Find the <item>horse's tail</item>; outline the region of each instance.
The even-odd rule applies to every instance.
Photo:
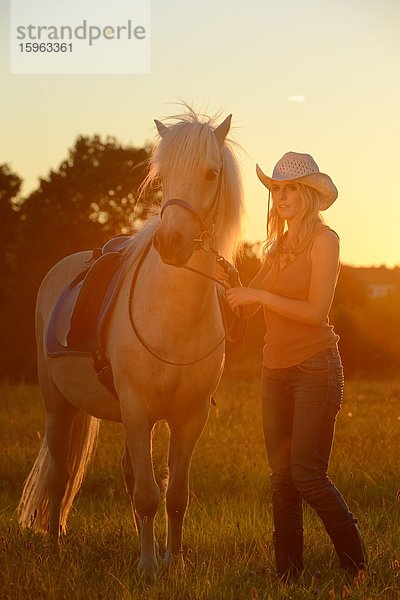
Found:
[[[79,490],[84,478],[91,459],[96,449],[99,430],[100,420],[79,410],[74,419],[69,440],[67,459],[67,465],[69,477],[61,506],[60,523],[61,530],[65,532],[67,518],[74,499]],[[22,527],[29,527],[38,532],[47,532],[49,521],[49,501],[48,482],[50,471],[52,467],[52,459],[45,436],[33,467],[25,483],[18,508],[19,522]]]

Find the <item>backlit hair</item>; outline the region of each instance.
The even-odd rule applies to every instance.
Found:
[[[298,253],[305,249],[310,243],[314,233],[317,227],[324,223],[320,210],[321,202],[322,198],[318,192],[312,188],[295,180],[292,182],[295,184],[300,196],[301,204],[300,210],[298,214],[294,219],[291,226],[291,239],[287,243],[285,254],[287,254],[289,262],[293,261]],[[269,213],[267,235],[267,239],[263,247],[264,255],[264,259],[268,261],[276,261],[282,255],[284,238],[287,229],[285,220],[280,217],[273,202]]]

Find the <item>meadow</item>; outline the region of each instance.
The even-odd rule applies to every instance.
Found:
[[[338,419],[330,473],[357,517],[368,548],[370,570],[367,576],[350,583],[340,571],[331,543],[319,521],[311,510],[305,507],[305,573],[296,585],[284,586],[277,581],[274,570],[269,472],[263,443],[260,413],[260,376],[258,367],[242,364],[227,368],[216,396],[216,406],[211,408],[210,419],[196,449],[192,464],[190,502],[186,518],[184,542],[185,568],[162,572],[154,584],[149,585],[138,576],[136,568],[139,554],[138,541],[122,479],[120,464],[123,448],[123,437],[120,425],[103,423],[97,453],[70,516],[68,532],[58,552],[51,549],[45,537],[19,530],[15,512],[22,486],[36,456],[44,429],[44,417],[39,388],[34,385],[0,384],[0,599],[69,600],[75,599],[136,600],[203,600],[358,599],[381,599],[396,600],[400,598],[400,527],[400,383],[391,381],[347,380],[342,409]],[[162,423],[155,426],[154,456],[158,481],[163,485],[166,478],[167,427]],[[155,525],[161,553],[165,545],[164,510],[162,506]]]

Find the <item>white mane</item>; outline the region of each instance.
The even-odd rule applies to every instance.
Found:
[[[158,141],[152,152],[149,162],[149,172],[141,187],[140,196],[141,198],[147,189],[157,183],[159,173],[167,173],[172,177],[179,178],[179,174],[195,167],[212,166],[219,168],[222,160],[222,177],[218,207],[218,217],[216,227],[217,250],[228,260],[234,259],[239,248],[243,211],[242,187],[240,169],[232,149],[233,142],[226,139],[221,152],[213,132],[216,126],[215,117],[204,117],[204,121],[190,108],[186,114],[172,117],[173,122],[169,126],[168,135]],[[133,244],[136,246],[150,237],[158,223],[153,217],[147,221],[141,233],[134,235]]]

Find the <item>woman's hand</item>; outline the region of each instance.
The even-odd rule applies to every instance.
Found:
[[[257,302],[256,293],[258,291],[252,288],[244,287],[235,287],[226,290],[226,296],[232,310],[236,309],[240,306]]]
[[[230,286],[236,286],[240,284],[239,274],[236,268],[230,263],[224,259],[219,258],[216,263],[214,277]]]
[[[229,283],[229,275],[222,265],[218,262],[217,261],[214,273],[214,277],[220,281],[221,281],[225,283]]]

